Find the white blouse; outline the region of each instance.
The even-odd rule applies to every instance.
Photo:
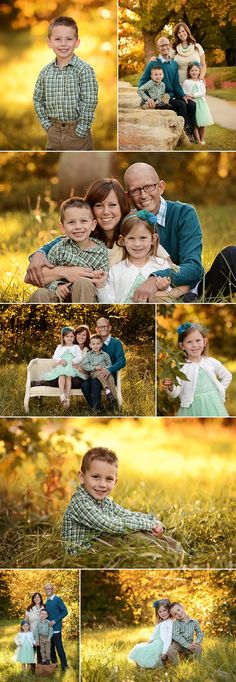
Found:
[[[190,79],[186,79],[183,83],[182,87],[183,87],[184,92],[186,95],[190,95],[196,98],[200,97],[204,97],[206,93],[206,89],[204,81],[199,79],[197,80]]]
[[[108,278],[105,286],[101,288],[97,288],[97,297],[99,302],[104,303],[123,303],[125,302],[134,283],[139,274],[143,277],[143,282],[154,272],[158,270],[164,270],[173,267],[170,258],[161,258],[157,256],[151,256],[146,264],[141,267],[138,267],[130,262],[128,259],[123,260],[111,267],[108,274]],[[168,287],[167,291],[171,291],[171,287]]]
[[[162,654],[166,654],[170,645],[172,641],[173,621],[171,618],[167,618],[169,619],[164,620],[157,624],[155,628],[149,641],[151,642],[155,640],[156,639],[156,635],[158,631],[160,632],[160,636],[163,643],[163,647]]]
[[[70,346],[66,346],[61,344],[59,344],[56,349],[53,355],[52,359],[56,361],[60,361],[64,353],[69,350],[69,351],[73,356],[73,360],[75,363],[79,363],[82,359],[83,355],[82,351],[78,345],[74,344]]]
[[[199,370],[201,367],[211,379],[218,391],[223,402],[225,401],[225,392],[232,379],[232,375],[217,359],[210,357],[202,357],[201,362],[187,362],[181,366],[181,370],[187,377],[188,381],[177,378],[178,386],[173,386],[173,391],[167,390],[168,395],[174,399],[175,398],[179,397],[181,407],[187,408],[192,404],[194,397],[196,386]]]
[[[33,633],[29,631],[25,632],[21,631],[16,635],[15,640],[14,640],[17,645],[20,646],[24,644],[25,639],[28,639],[29,642],[32,647],[32,649],[35,644],[35,642],[34,638]]]

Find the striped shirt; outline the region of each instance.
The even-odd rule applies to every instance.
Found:
[[[101,500],[97,500],[93,497],[81,486],[75,491],[64,515],[62,526],[61,535],[66,542],[69,554],[75,555],[84,550],[88,550],[91,546],[92,541],[96,540],[104,534],[115,535],[122,535],[128,532],[145,531],[151,531],[160,521],[152,515],[139,512],[133,512],[122,507],[109,498]]]
[[[107,272],[109,268],[108,253],[106,246],[99,240],[92,238],[95,247],[89,247],[86,249],[82,249],[72,240],[68,236],[55,244],[50,250],[47,255],[48,261],[56,266],[71,266],[88,267],[94,270],[101,269]],[[56,280],[47,285],[47,288],[51,291],[55,291],[58,285],[65,283],[66,280],[62,278],[61,280]]]
[[[67,122],[77,121],[76,130],[76,134],[80,137],[85,137],[90,130],[98,100],[97,96],[98,88],[95,73],[91,66],[74,54],[68,64],[61,69],[57,64],[56,59],[44,67],[39,75],[34,89],[33,100],[36,113],[44,129],[48,130],[54,120],[58,119],[66,123]]]
[[[162,97],[165,92],[165,86],[163,82],[157,83],[151,79],[143,85],[138,88],[138,93],[141,98],[143,102],[145,102],[150,98],[154,100],[156,102],[161,103],[162,101]]]
[[[88,372],[93,372],[99,366],[104,367],[102,368],[107,368],[111,366],[111,360],[109,354],[101,350],[100,351],[99,353],[95,352],[91,350],[86,353],[86,354],[82,361],[80,361],[80,366],[85,370]]]
[[[192,644],[194,640],[194,632],[196,635],[195,643],[200,643],[205,635],[201,631],[200,626],[198,621],[192,618],[187,617],[187,620],[174,620],[173,626],[172,639],[184,648],[189,649],[190,644]]]

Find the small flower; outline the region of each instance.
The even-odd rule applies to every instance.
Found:
[[[192,326],[192,323],[188,322],[181,324],[177,329],[177,331],[179,335],[183,333]]]

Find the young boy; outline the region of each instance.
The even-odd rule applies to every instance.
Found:
[[[185,654],[185,656],[192,656],[197,659],[201,658],[202,650],[200,644],[202,641],[204,636],[202,632],[198,621],[188,616],[180,603],[175,602],[170,605],[169,609],[171,616],[175,619],[173,623],[172,642],[167,652],[167,657],[169,662],[174,665],[177,665],[179,657],[178,654],[180,652]],[[194,642],[194,632],[197,635]]]
[[[32,302],[58,302],[62,300],[87,303],[96,301],[96,284],[99,278],[105,274],[109,268],[107,248],[101,241],[90,237],[96,226],[96,221],[94,218],[90,205],[84,200],[77,197],[72,197],[63,202],[60,209],[61,229],[65,233],[66,237],[54,245],[51,249],[48,255],[48,259],[57,269],[55,274],[60,275],[60,266],[77,266],[90,269],[86,277],[82,276],[72,285],[64,279],[56,279],[42,288],[33,293],[29,300]]]
[[[90,374],[91,378],[98,378],[105,391],[108,400],[112,407],[115,407],[115,403],[117,402],[117,395],[115,383],[113,375],[111,374],[105,379],[100,376],[99,370],[110,367],[111,365],[111,359],[108,353],[107,353],[102,350],[103,340],[99,334],[93,334],[90,339],[90,346],[91,350],[87,352],[83,359],[80,363],[80,367]]]
[[[172,106],[168,104],[170,98],[168,94],[165,94],[165,85],[162,80],[164,75],[162,68],[158,67],[153,67],[150,74],[151,78],[148,82],[138,88],[138,93],[142,101],[139,105],[143,108],[168,109],[172,109]]]
[[[97,104],[97,96],[98,88],[95,74],[91,66],[74,54],[75,48],[79,46],[78,29],[74,20],[70,17],[60,16],[50,22],[48,32],[48,45],[56,55],[56,59],[43,68],[38,77],[34,91],[33,100],[36,113],[42,126],[48,134],[46,150],[93,150],[91,126]]]
[[[53,635],[53,629],[50,625],[48,618],[48,614],[45,608],[40,611],[40,620],[36,626],[34,635],[36,644],[36,646],[40,645],[40,651],[42,659],[42,664],[50,664],[51,639]]]
[[[79,475],[80,485],[74,493],[63,517],[61,536],[66,541],[69,554],[76,555],[84,550],[91,549],[92,543],[103,535],[123,535],[140,531],[147,531],[157,538],[162,536],[163,540],[166,539],[163,535],[164,527],[159,519],[150,514],[131,511],[120,506],[108,497],[117,482],[118,459],[115,453],[107,448],[101,447],[95,447],[86,452],[83,458]],[[170,538],[175,545],[175,541]]]

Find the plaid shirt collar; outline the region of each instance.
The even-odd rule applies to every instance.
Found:
[[[69,66],[73,68],[77,62],[78,59],[77,55],[73,54],[70,60],[67,64],[62,67],[63,68],[69,67]],[[52,65],[57,68],[60,68],[57,62],[57,58],[55,57],[56,58],[52,61]]]
[[[167,210],[167,203],[165,199],[161,196],[160,199],[160,206],[156,214],[157,220],[158,225],[165,227],[166,216]]]

